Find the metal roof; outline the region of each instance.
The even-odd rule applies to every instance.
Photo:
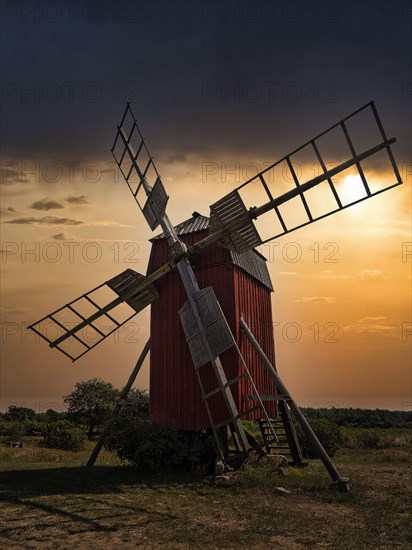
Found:
[[[182,222],[174,227],[176,231],[178,236],[184,235],[190,233],[201,231],[209,228],[210,222],[209,218],[198,213],[199,212],[194,212],[191,218]],[[159,239],[164,238],[164,234],[162,233],[149,240],[153,242]]]
[[[266,263],[266,258],[256,250],[253,249],[243,253],[230,252],[231,257],[233,264],[244,270],[247,273],[260,282],[272,292],[273,288]],[[204,230],[209,228],[210,222],[209,218],[194,211],[191,218],[182,222],[175,226],[176,231],[178,236],[180,236]],[[162,233],[149,240],[152,242],[164,238],[164,234]]]
[[[265,286],[272,291],[274,290],[272,284],[266,263],[266,259],[259,253],[253,249],[243,253],[237,253],[230,250],[231,257],[234,265],[238,266]]]

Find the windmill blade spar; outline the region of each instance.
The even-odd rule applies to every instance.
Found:
[[[174,267],[174,262],[169,262],[147,277],[128,269],[65,305],[28,327],[35,332],[49,343],[50,347],[55,347],[74,362],[99,344],[158,298],[158,293],[152,283]]]
[[[118,128],[113,146],[111,150],[114,158],[135,200],[152,230],[156,229],[164,218],[167,204],[169,198],[165,190],[154,162],[129,104],[128,103],[121,122]]]
[[[391,149],[396,140],[387,138],[374,103],[370,102],[296,149],[243,184],[211,206],[211,224],[210,235],[195,245],[199,249],[213,242],[237,252],[241,252],[322,219],[401,184],[402,180]],[[250,240],[237,238],[243,234],[248,235]],[[258,220],[257,230],[252,220]]]

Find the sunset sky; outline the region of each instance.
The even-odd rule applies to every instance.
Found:
[[[116,169],[110,149],[127,100],[131,102],[170,198],[167,214],[176,225],[196,211],[209,216],[209,206],[253,175],[366,103],[374,99],[388,136],[398,138],[393,150],[404,184],[369,200],[260,247],[266,257],[275,292],[272,296],[278,371],[298,403],[307,406],[369,407],[408,410],[412,408],[412,287],[411,182],[412,64],[411,3],[393,1],[265,2],[172,2],[6,2],[2,3],[1,239],[2,243],[0,409],[4,412],[10,404],[32,407],[39,411],[64,407],[62,396],[70,392],[76,382],[99,377],[119,387],[125,383],[149,335],[149,309],[136,316],[131,324],[74,364],[25,329],[28,325],[127,268],[146,273],[152,234]],[[395,179],[383,164],[370,170],[370,178],[378,185]],[[135,385],[148,389],[149,376],[146,363]],[[302,173],[311,173],[312,166],[302,163]],[[341,160],[331,152],[329,163]],[[341,178],[340,185],[351,183]]]

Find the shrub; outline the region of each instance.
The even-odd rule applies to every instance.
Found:
[[[380,428],[342,428],[343,438],[343,445],[348,448],[359,448],[382,449],[394,447],[410,447],[412,444],[412,432],[410,429]]]
[[[333,457],[343,442],[341,430],[338,425],[326,419],[310,419],[309,422],[316,435],[329,456]],[[295,427],[303,455],[307,458],[316,458],[317,454],[300,425],[296,425]]]
[[[141,419],[121,415],[113,426],[107,438],[105,446],[107,450],[116,452],[120,459],[129,461],[137,465],[143,472],[203,472],[213,464],[215,454],[212,435],[205,432],[188,432],[153,424],[148,420]]]
[[[44,444],[49,447],[75,451],[78,451],[84,448],[85,435],[83,431],[79,428],[66,421],[58,421],[48,425],[46,435],[43,441]]]
[[[41,435],[45,436],[47,432],[47,423],[34,420],[26,420],[25,424],[27,435],[32,436]]]
[[[13,424],[11,421],[1,420],[0,421],[0,435],[11,435],[12,428]]]

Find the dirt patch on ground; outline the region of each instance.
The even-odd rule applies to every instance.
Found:
[[[348,550],[371,549],[404,549],[412,543],[409,492],[411,469],[408,462],[382,460],[382,456],[371,451],[354,452],[342,451],[335,461],[343,474],[351,478],[354,490],[348,494],[329,491],[329,480],[318,461],[313,461],[305,472],[277,478],[275,484],[285,486],[291,493],[284,495],[274,492],[268,483],[250,482],[229,487],[215,487],[201,482],[184,480],[169,482],[154,479],[141,480],[134,469],[111,466],[91,471],[77,468],[38,469],[0,473],[1,538],[3,547],[10,549],[107,549],[120,546],[124,548],[207,549],[264,548]]]

